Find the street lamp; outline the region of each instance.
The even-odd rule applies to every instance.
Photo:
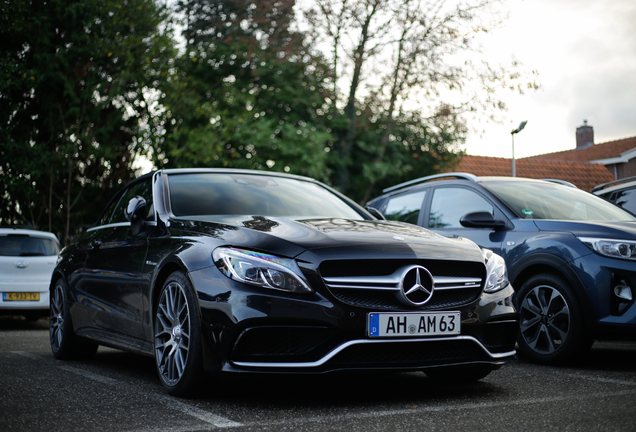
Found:
[[[511,131],[512,143],[512,177],[516,177],[516,170],[514,152],[514,135],[518,133],[522,130],[523,130],[526,124],[527,124],[527,120],[523,120],[525,121],[522,121],[517,129]]]

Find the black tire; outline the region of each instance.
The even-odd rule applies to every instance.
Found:
[[[76,335],[73,328],[69,305],[68,287],[63,279],[58,279],[52,287],[50,291],[50,312],[49,325],[50,343],[53,354],[55,358],[60,360],[87,359],[93,356],[96,352],[99,345],[93,342]]]
[[[169,394],[182,397],[193,395],[203,375],[202,345],[200,319],[193,289],[188,279],[183,272],[177,271],[170,275],[164,284],[159,295],[155,311],[154,331],[155,362],[160,379]]]
[[[517,340],[522,355],[537,363],[556,365],[567,363],[591,346],[592,341],[585,331],[583,317],[579,304],[570,285],[560,276],[549,273],[544,273],[533,276],[524,283],[518,293],[518,301],[520,317],[520,329]]]
[[[425,373],[429,379],[437,382],[452,383],[458,384],[461,383],[471,383],[480,380],[488,375],[493,371],[493,367],[488,367],[476,365],[471,366],[451,367],[445,368],[426,370]]]

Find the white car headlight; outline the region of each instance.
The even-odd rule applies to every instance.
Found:
[[[506,265],[504,259],[487,248],[482,250],[485,259],[487,271],[486,281],[484,291],[488,293],[493,293],[502,289],[509,285],[509,281],[507,276]]]
[[[636,260],[636,241],[609,239],[579,237],[579,240],[592,250],[602,255],[610,257],[631,260]]]
[[[283,258],[268,254],[236,248],[220,247],[213,250],[212,257],[217,267],[228,277],[241,282],[266,288],[274,289],[297,293],[307,293],[314,292],[302,275],[301,271],[294,259]]]

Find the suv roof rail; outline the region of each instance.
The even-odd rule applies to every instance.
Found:
[[[418,184],[441,178],[454,177],[458,179],[471,181],[474,182],[478,182],[479,178],[471,173],[453,172],[449,173],[442,173],[428,176],[416,179],[399,184],[385,189],[383,189],[383,193],[387,193],[393,191]]]
[[[604,183],[596,186],[592,189],[592,192],[596,192],[596,191],[604,189],[604,188],[612,185],[621,183],[629,181],[636,180],[636,176],[632,176],[634,177],[629,177],[621,179],[616,180],[611,182]]]

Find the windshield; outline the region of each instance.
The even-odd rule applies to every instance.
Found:
[[[542,219],[576,221],[584,220],[597,221],[636,221],[634,216],[612,204],[594,195],[576,188],[545,182],[490,181],[481,183],[502,199],[519,217],[527,219]]]
[[[336,195],[318,184],[294,179],[246,174],[205,173],[179,174],[168,175],[171,207],[174,216],[227,215],[244,215],[277,216],[293,219],[324,218],[363,219],[362,215]]]

